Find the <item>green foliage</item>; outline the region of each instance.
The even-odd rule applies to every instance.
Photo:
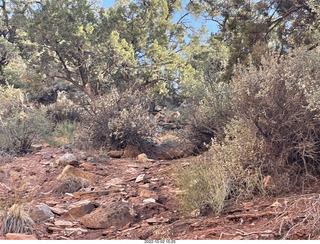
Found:
[[[154,93],[162,96],[175,89],[185,65],[183,50],[186,46],[185,38],[187,34],[181,23],[173,23],[173,14],[181,9],[180,1],[138,1],[122,2],[106,10],[102,9],[86,0],[77,1],[57,0],[47,1],[40,7],[34,9],[29,30],[29,37],[39,51],[33,55],[32,62],[50,77],[56,80],[65,80],[71,83],[90,98],[93,103],[96,97],[110,91],[111,87],[116,87],[122,90],[130,88],[149,89]]]
[[[267,0],[251,1],[240,1],[234,0],[228,1],[197,0],[195,1],[190,1],[188,5],[188,9],[198,16],[215,21],[219,26],[220,32],[230,49],[230,55],[223,79],[229,81],[232,77],[234,65],[240,62],[244,64],[248,64],[248,54],[254,54],[255,58],[255,65],[259,65],[261,56],[265,54],[268,48],[276,48],[285,53],[288,49],[300,46],[306,46],[311,49],[319,45],[318,31],[319,27],[319,11],[316,10],[318,5],[314,0],[301,1],[289,0],[282,1],[282,0],[271,1]]]
[[[81,129],[78,139],[78,143],[86,147],[103,148],[124,148],[127,144],[137,146],[142,150],[147,146],[149,140],[156,132],[156,121],[148,110],[151,105],[150,103],[150,99],[140,92],[136,92],[128,91],[120,94],[117,90],[112,90],[112,92],[101,97],[97,103],[97,109],[92,113],[87,114],[83,123],[84,128]]]
[[[76,132],[76,124],[73,122],[68,121],[64,121],[57,124],[56,125],[52,134],[52,138],[49,139],[49,140],[53,146],[55,146],[60,147],[60,146],[72,143],[74,140]]]
[[[22,62],[19,52],[19,48],[23,45],[21,40],[25,32],[26,14],[29,8],[29,1],[25,0],[15,1],[2,0],[0,7],[0,53],[0,84],[3,85],[9,82],[17,82],[17,80],[11,80],[12,75],[19,76],[22,67],[18,67],[17,64]]]
[[[45,116],[41,111],[35,108],[25,100],[25,97],[20,90],[15,89],[11,87],[0,87],[0,99],[1,103],[0,108],[0,146],[1,150],[12,153],[25,153],[30,147],[32,142],[46,137],[50,133],[52,128]]]

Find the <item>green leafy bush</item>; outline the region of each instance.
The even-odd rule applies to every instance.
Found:
[[[95,111],[87,114],[84,119],[82,128],[77,140],[79,146],[98,148],[123,148],[127,145],[133,145],[139,147],[142,151],[149,144],[149,140],[157,131],[156,119],[149,113],[150,101],[147,97],[139,92],[128,91],[120,94],[117,90],[112,90],[112,92],[101,97],[96,102],[97,106]]]
[[[46,137],[51,132],[52,128],[45,115],[42,111],[33,107],[32,104],[28,103],[25,97],[20,90],[15,89],[11,87],[0,87],[0,150],[15,154],[16,153],[23,153],[27,152],[33,142]]]

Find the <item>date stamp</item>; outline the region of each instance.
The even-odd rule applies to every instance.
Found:
[[[153,244],[176,244],[176,241],[174,240],[144,240],[144,243]]]

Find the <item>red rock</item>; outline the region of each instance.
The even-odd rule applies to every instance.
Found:
[[[106,154],[109,156],[113,158],[121,158],[124,152],[122,151],[124,150],[120,150],[118,151],[110,151]]]
[[[5,237],[6,237],[6,240],[38,240],[35,235],[30,235],[23,233],[7,233]]]
[[[145,221],[149,224],[154,224],[165,223],[169,222],[169,219],[165,218],[150,218]]]
[[[157,200],[159,199],[157,194],[154,192],[147,190],[142,190],[139,195],[140,197],[145,198],[152,198],[156,200]]]
[[[148,189],[150,188],[150,184],[148,182],[147,184],[139,185],[139,188]]]
[[[60,215],[64,214],[68,212],[66,209],[63,209],[59,207],[50,207],[50,210],[54,213]]]
[[[113,226],[112,226],[106,230],[105,230],[101,233],[104,237],[105,236],[109,234],[112,234],[117,231],[117,228]]]
[[[116,202],[106,206],[101,206],[91,213],[84,216],[80,219],[81,224],[82,224],[88,228],[97,229],[104,229],[113,226],[121,228],[127,224],[134,221],[135,215],[132,205],[130,203],[122,202]]]
[[[79,166],[79,163],[76,158],[73,154],[67,153],[60,157],[57,161],[59,165],[64,166],[68,165],[77,166],[75,167]]]
[[[94,209],[94,205],[90,202],[92,201],[86,200],[82,200],[84,201],[80,201],[73,204],[68,208],[70,208],[66,214],[67,215],[73,218],[80,218],[85,215],[91,213]]]
[[[62,227],[71,227],[75,225],[72,223],[73,222],[63,220],[57,220],[54,222],[55,226]]]
[[[90,181],[95,181],[96,175],[92,173],[85,171],[82,169],[75,167],[71,165],[67,165],[63,170],[62,172],[57,178],[58,181],[62,180],[69,177],[83,178]]]
[[[82,165],[85,171],[93,171],[94,170],[94,166],[92,164],[85,162],[83,162]]]
[[[28,206],[27,209],[29,210],[29,214],[33,221],[38,221],[40,222],[48,219],[54,217],[54,215],[50,208],[47,204],[41,203],[41,204],[34,206]]]
[[[60,203],[60,201],[50,200],[49,200],[45,202],[48,206],[54,206]]]
[[[130,202],[136,204],[141,203],[141,200],[140,199],[135,197],[132,197],[127,200]]]
[[[127,145],[124,151],[124,155],[122,156],[130,158],[136,158],[140,153],[141,155],[141,151],[136,147],[131,145]]]

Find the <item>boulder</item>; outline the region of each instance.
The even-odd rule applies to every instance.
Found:
[[[119,151],[115,150],[114,151],[110,151],[106,154],[109,156],[113,158],[121,158],[124,152],[123,150],[117,150]]]
[[[141,155],[141,151],[136,147],[131,145],[127,145],[124,151],[124,152],[123,156],[129,158],[136,158],[140,153]]]
[[[169,160],[181,158],[185,156],[185,151],[180,149],[170,149],[172,150],[165,151],[161,151],[156,153],[156,157],[161,160]]]
[[[138,161],[144,163],[153,162],[156,160],[150,159],[148,158],[146,154],[142,153],[143,154],[139,154],[137,157],[137,159]]]
[[[54,215],[50,208],[47,204],[41,203],[41,204],[34,206],[28,206],[27,209],[29,210],[29,214],[33,221],[36,222],[40,222],[48,219],[54,217]]]
[[[85,215],[91,213],[95,208],[91,201],[87,200],[83,200],[75,203],[69,206],[69,210],[68,211],[65,215],[66,217],[70,217],[74,219],[76,219],[80,218]]]
[[[23,233],[7,233],[5,237],[6,237],[6,240],[37,240],[36,236],[34,235],[30,235]]]
[[[88,228],[97,229],[104,229],[109,228],[113,226],[120,228],[124,226],[129,223],[133,223],[135,218],[135,213],[133,208],[131,204],[126,202],[116,202],[109,205],[103,205],[98,208],[94,211],[84,216],[80,220],[81,224],[82,224]]]
[[[83,170],[70,165],[66,165],[62,172],[57,178],[58,181],[62,180],[71,176],[72,177],[79,178],[83,178],[90,181],[94,181],[96,177],[94,174],[87,172],[86,172]]]
[[[62,166],[71,165],[75,166],[79,166],[79,163],[75,156],[72,154],[68,153],[66,154],[65,154],[58,159],[58,164]]]

